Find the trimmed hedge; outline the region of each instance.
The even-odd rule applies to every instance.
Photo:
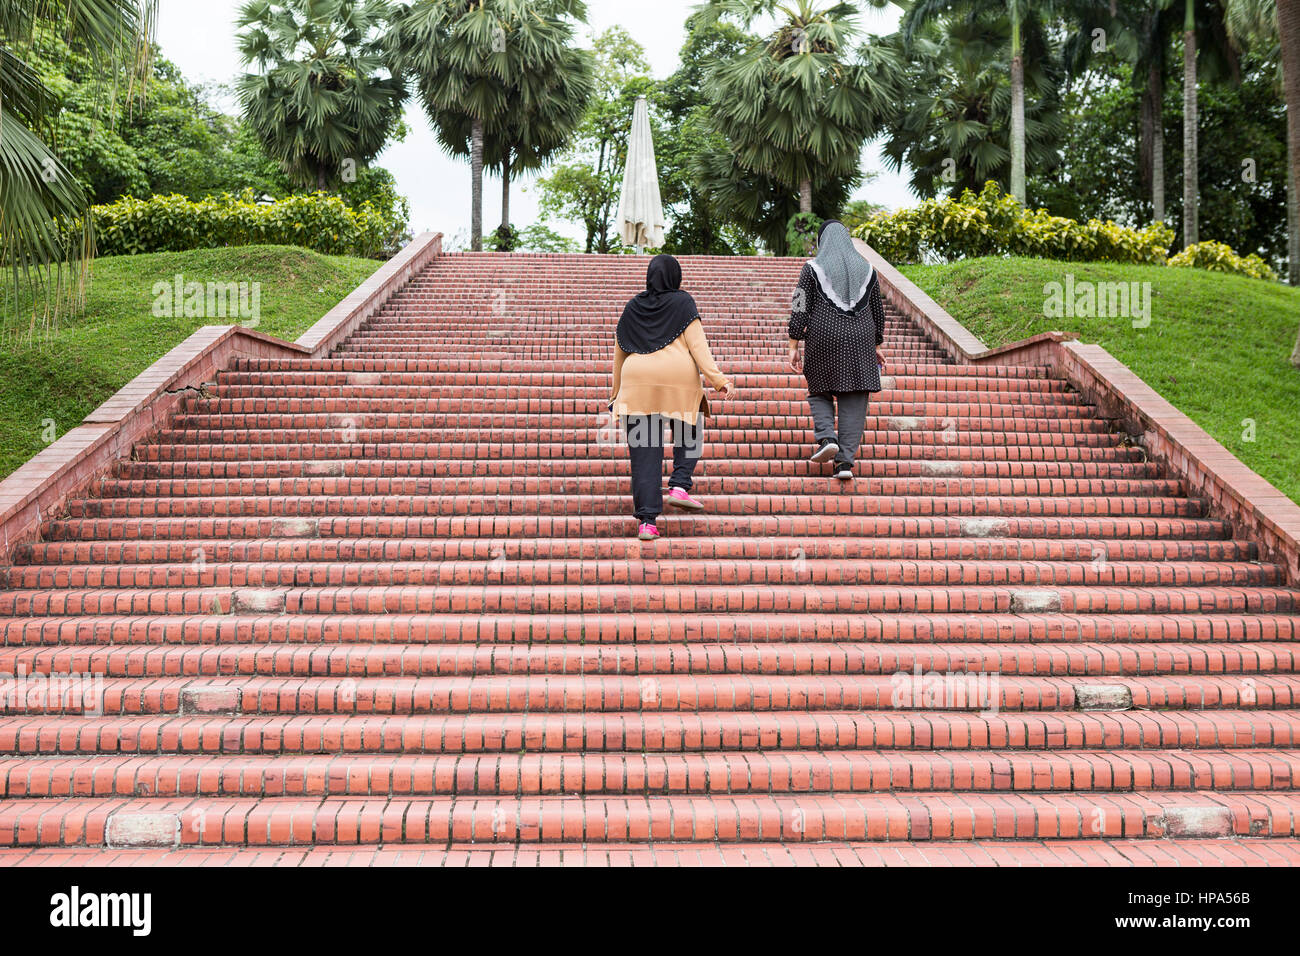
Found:
[[[1221,242],[1205,241],[1188,247],[1170,259],[1167,264],[1172,267],[1191,267],[1273,281],[1278,281],[1278,274],[1258,255],[1253,253],[1244,257],[1240,256],[1229,246]]]
[[[98,255],[108,256],[264,244],[301,246],[324,254],[381,259],[397,252],[407,235],[406,223],[396,211],[378,209],[367,201],[354,208],[335,195],[319,192],[260,204],[249,189],[238,196],[227,193],[194,201],[178,195],[156,195],[146,199],[124,198],[113,203],[91,207]]]
[[[1137,264],[1164,264],[1175,235],[1167,225],[1155,224],[1140,231],[1096,219],[1085,223],[1050,215],[1044,210],[1027,211],[1015,198],[1003,195],[997,184],[989,181],[978,195],[967,189],[959,200],[949,198],[928,200],[915,207],[872,217],[856,233],[890,261],[900,264],[990,256],[1011,255],[1067,261],[1106,261]]]

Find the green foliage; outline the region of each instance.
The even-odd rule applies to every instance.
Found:
[[[96,103],[110,112],[121,105],[129,109],[148,60],[149,39],[157,5],[156,0],[63,0],[58,4],[40,0],[0,0],[0,263],[13,287],[0,287],[0,315],[10,302],[31,290],[49,313],[79,307],[94,239],[86,230],[74,235],[63,226],[66,220],[84,216],[90,198],[53,145],[50,132],[64,88],[56,79],[43,74],[36,48],[45,34],[61,32],[69,46],[84,53],[110,81],[102,84]]]
[[[582,249],[577,241],[556,232],[541,224],[534,224],[518,232],[517,248],[521,251],[538,253],[559,254],[578,253]]]
[[[489,251],[502,252],[512,252],[518,250],[520,239],[520,231],[512,225],[510,226],[500,226],[488,237],[487,244]]]
[[[1287,163],[1285,109],[1275,87],[1276,61],[1248,55],[1242,59],[1240,84],[1202,83],[1199,90],[1199,218],[1201,235],[1225,240],[1237,248],[1258,253],[1274,265],[1286,256],[1287,221],[1286,200]],[[1032,201],[1059,215],[1076,219],[1103,218],[1129,224],[1151,221],[1150,177],[1142,162],[1140,134],[1141,100],[1129,67],[1112,59],[1099,61],[1090,75],[1067,94],[1068,131],[1061,150],[1062,164],[1052,172],[1031,168],[1029,190]],[[1165,152],[1167,222],[1181,235],[1182,107],[1181,82],[1168,82],[1161,113]]]
[[[798,213],[789,220],[786,234],[787,254],[796,257],[807,257],[813,255],[817,242],[817,236],[823,222],[822,218],[813,213]]]
[[[868,221],[876,216],[888,211],[887,207],[862,199],[847,202],[838,218],[850,232],[854,233]],[[873,173],[863,178],[866,182],[870,182],[877,174]]]
[[[130,198],[91,209],[100,254],[118,255],[266,244],[298,246],[326,254],[382,259],[396,252],[407,233],[405,220],[391,210],[379,209],[367,201],[354,209],[337,196],[322,193],[298,195],[274,202],[259,203],[250,190],[238,196],[227,194],[193,201],[181,196],[153,196],[146,200]]]
[[[958,199],[930,199],[912,208],[877,216],[859,228],[856,234],[892,262],[912,263],[1000,255],[1021,255],[1065,261],[1104,261],[1163,264],[1175,235],[1166,225],[1152,225],[1140,231],[1095,219],[1084,223],[1050,215],[1042,210],[1028,211],[1011,197],[1003,195],[997,184],[989,181],[978,195],[968,190]]]
[[[1277,281],[1279,275],[1260,257],[1253,253],[1244,257],[1237,255],[1231,247],[1223,243],[1212,241],[1205,241],[1187,247],[1168,261],[1168,266],[1197,268],[1273,281]]]

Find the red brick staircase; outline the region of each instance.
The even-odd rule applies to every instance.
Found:
[[[714,409],[697,486],[706,514],[664,517],[662,542],[634,540],[624,453],[604,423],[614,319],[642,282],[646,260],[628,257],[451,255],[438,258],[329,360],[241,361],[107,479],[52,519],[0,582],[0,862],[463,862],[485,853],[514,862],[1128,863],[1297,863],[1300,603],[1285,577],[1073,391],[1042,368],[957,366],[895,313],[886,332],[887,386],[870,412],[857,483],[844,489],[805,459],[812,443],[802,381],[784,366],[785,324],[797,260],[684,258],[716,358],[741,391]]]

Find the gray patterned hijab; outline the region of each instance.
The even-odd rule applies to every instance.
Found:
[[[837,220],[829,220],[822,225],[818,238],[817,256],[810,263],[816,274],[822,291],[833,304],[846,311],[854,311],[866,295],[874,269],[857,250],[846,227]]]

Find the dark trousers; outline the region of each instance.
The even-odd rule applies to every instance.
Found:
[[[808,399],[814,421],[816,441],[833,440],[839,445],[840,450],[835,459],[837,464],[853,464],[863,435],[870,396],[869,392],[833,393],[810,394]],[[836,421],[838,404],[838,426]]]
[[[699,424],[691,425],[676,419],[668,419],[658,415],[634,415],[622,417],[630,454],[634,515],[640,523],[653,523],[663,511],[662,469],[664,456],[664,425],[671,425],[674,468],[668,483],[669,488],[677,487],[689,492],[693,483],[693,473],[702,453],[702,431]]]

